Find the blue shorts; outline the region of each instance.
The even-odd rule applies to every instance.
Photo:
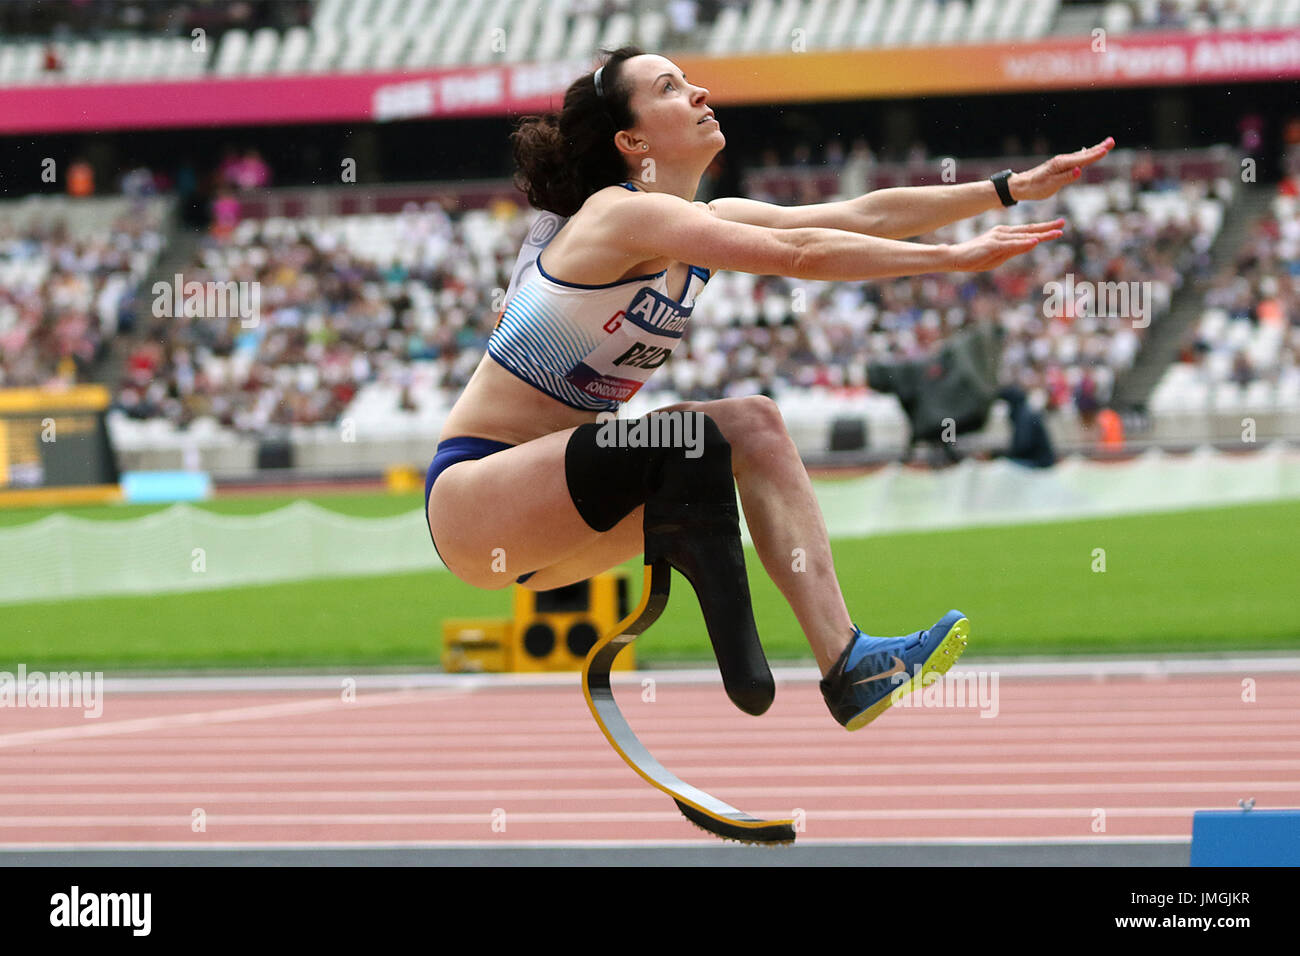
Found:
[[[458,437],[445,440],[438,444],[433,460],[427,472],[425,488],[426,520],[431,492],[434,483],[442,471],[454,464],[464,461],[481,459],[495,453],[515,446],[510,444],[476,437]],[[537,572],[530,572],[517,578],[518,583],[523,583]],[[430,537],[437,552],[437,547],[434,541],[430,524]]]

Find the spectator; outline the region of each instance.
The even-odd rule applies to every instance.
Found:
[[[1098,396],[1098,388],[1096,378],[1091,368],[1084,368],[1079,381],[1074,390],[1074,404],[1085,425],[1090,425],[1101,406]]]
[[[1100,433],[1099,446],[1103,451],[1112,452],[1122,451],[1124,446],[1124,429],[1122,419],[1115,410],[1108,406],[1100,411],[1097,416],[1097,423]]]
[[[86,197],[94,194],[94,171],[90,164],[83,159],[78,159],[69,164],[67,176],[67,191],[70,196],[79,197]]]
[[[1049,435],[1040,414],[1031,407],[1023,390],[1015,385],[1004,387],[997,395],[1007,403],[1012,430],[1011,444],[1005,449],[994,453],[993,458],[1006,458],[1019,465],[1034,468],[1049,468],[1057,462]]]
[[[873,169],[876,161],[867,139],[859,138],[854,141],[851,151],[844,164],[841,173],[839,198],[844,199],[855,198],[869,191]]]
[[[264,188],[270,184],[271,177],[270,168],[256,149],[249,149],[240,160],[234,163],[231,171],[233,184],[238,190],[247,190]]]
[[[1252,364],[1244,351],[1239,351],[1234,355],[1231,377],[1231,381],[1243,387],[1256,380],[1257,376]]]
[[[229,190],[222,190],[213,203],[213,213],[212,234],[223,239],[230,235],[240,218],[240,203]]]
[[[666,38],[665,49],[670,50],[688,49],[694,44],[698,10],[697,0],[669,0],[667,10],[669,27]]]

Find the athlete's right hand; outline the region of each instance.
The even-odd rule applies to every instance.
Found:
[[[1059,218],[1053,221],[1015,225],[999,225],[974,239],[948,246],[952,262],[951,271],[977,272],[995,268],[1015,256],[1031,250],[1040,242],[1059,238],[1063,233],[1064,218]]]

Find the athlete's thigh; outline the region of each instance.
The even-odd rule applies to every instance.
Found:
[[[589,543],[578,548],[558,560],[541,565],[524,586],[534,590],[546,590],[584,580],[644,553],[644,506],[633,511],[608,532],[594,533]],[[692,412],[708,414],[736,450],[741,450],[752,440],[755,433],[772,425],[775,405],[759,395],[702,402],[684,402],[655,409],[646,414],[674,411]],[[517,574],[532,571],[532,567],[520,568]]]
[[[601,535],[587,524],[574,506],[566,481],[565,450],[574,429],[565,429],[476,460],[460,462],[444,470],[433,485],[428,510],[430,528],[442,559],[459,578],[484,589],[505,587],[521,574],[550,566],[591,545]]]
[[[588,579],[643,554],[644,550],[644,506],[638,506],[609,531],[598,535],[594,542],[567,558],[539,570],[522,585],[533,590],[549,590]]]
[[[530,589],[545,590],[584,580],[644,553],[644,506],[637,508],[612,529],[570,556],[538,570],[524,585]],[[774,404],[759,395],[702,402],[684,402],[655,409],[646,414],[675,411],[702,413],[710,416],[735,450],[744,448],[756,431],[771,426]],[[733,470],[737,463],[733,454]]]

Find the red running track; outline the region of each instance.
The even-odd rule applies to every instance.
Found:
[[[10,848],[137,846],[449,844],[715,842],[682,818],[669,798],[642,781],[607,744],[587,709],[575,676],[572,685],[358,691],[353,702],[331,692],[110,693],[97,720],[71,709],[0,709],[0,844]],[[1243,701],[1241,675],[999,680],[996,715],[990,706],[895,707],[862,731],[850,735],[833,723],[812,680],[782,680],[773,709],[759,719],[742,714],[729,704],[719,683],[679,683],[665,672],[615,684],[620,704],[647,746],[676,774],[751,814],[796,817],[801,840],[819,842],[1190,840],[1194,809],[1235,807],[1240,798],[1255,797],[1257,807],[1300,807],[1300,674],[1259,674],[1253,701]],[[639,681],[654,678],[653,695]]]

